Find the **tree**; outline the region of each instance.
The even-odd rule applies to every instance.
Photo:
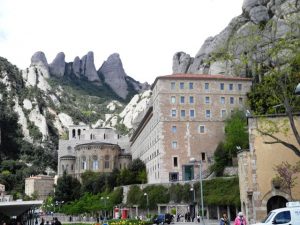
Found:
[[[231,161],[231,159],[228,153],[225,149],[224,147],[224,143],[222,142],[220,142],[217,147],[214,153],[214,163],[210,168],[211,171],[214,172],[215,172],[216,176],[222,176],[223,174],[224,168],[229,165],[230,165]]]
[[[295,174],[300,172],[300,161],[293,166],[287,162],[282,162],[282,164],[275,166],[274,170],[277,172],[276,177],[272,180],[278,182],[279,182],[280,188],[285,191],[289,194],[292,200],[293,200],[292,192],[292,188],[296,185],[296,181],[297,177],[296,178]]]
[[[214,164],[210,166],[210,171],[215,172],[216,176],[222,176],[225,166],[232,166],[232,157],[236,157],[238,148],[245,149],[249,148],[249,137],[247,129],[247,120],[244,112],[242,111],[235,110],[232,114],[230,118],[225,121],[225,138],[224,143],[222,142],[219,143],[214,153]]]
[[[76,200],[76,199],[80,198],[81,194],[80,189],[81,189],[81,185],[79,181],[75,178],[69,175],[64,171],[63,176],[57,179],[57,185],[55,189],[55,193],[54,200],[57,201],[64,201],[65,203]]]
[[[236,156],[237,152],[237,146],[240,146],[242,150],[243,149],[247,149],[249,146],[249,137],[247,129],[247,122],[245,113],[242,111],[235,110],[232,114],[230,118],[225,121],[225,139],[224,146],[225,150],[229,153],[229,157],[231,158]]]

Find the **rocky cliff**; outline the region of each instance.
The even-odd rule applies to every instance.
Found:
[[[111,54],[97,72],[94,62],[94,53],[90,51],[87,54],[80,58],[76,56],[73,62],[65,62],[65,54],[62,52],[58,53],[50,65],[48,63],[45,54],[42,52],[36,52],[32,57],[30,67],[23,71],[23,76],[26,81],[27,85],[38,85],[46,90],[44,79],[52,77],[64,78],[65,77],[73,77],[73,79],[85,79],[95,85],[99,86],[108,85],[120,98],[128,101],[133,95],[149,89],[149,84],[139,82],[130,77],[125,73],[122,62],[118,53]],[[37,80],[38,77],[41,80]]]
[[[268,52],[276,42],[283,38],[299,38],[300,4],[297,0],[244,0],[242,7],[243,11],[242,15],[234,18],[225,29],[216,36],[207,38],[194,58],[188,54],[183,52],[175,53],[173,59],[173,73],[215,74],[224,74],[244,76],[254,76],[256,63],[264,62],[270,58]]]

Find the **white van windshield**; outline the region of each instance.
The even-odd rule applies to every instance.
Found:
[[[272,218],[275,213],[276,212],[271,212],[273,211],[269,212],[269,213],[266,217],[262,222],[263,223],[268,223]]]

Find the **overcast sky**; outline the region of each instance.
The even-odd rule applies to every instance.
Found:
[[[29,66],[31,57],[35,51],[43,51],[47,57],[48,63],[52,62],[57,53],[63,51],[66,56],[66,61],[71,62],[77,56],[81,57],[89,51],[93,51],[97,70],[110,54],[119,52],[125,70],[128,75],[139,81],[152,83],[156,76],[172,74],[172,59],[175,52],[182,51],[194,56],[200,48],[206,38],[217,34],[225,28],[233,17],[240,15],[243,0],[84,0],[0,0],[0,56],[5,57],[12,63],[23,69]]]

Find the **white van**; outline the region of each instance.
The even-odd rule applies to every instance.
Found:
[[[285,225],[300,225],[300,202],[290,202],[286,203],[286,208],[283,208],[272,210],[267,216],[261,223],[253,224],[254,225],[272,225],[276,224]]]

